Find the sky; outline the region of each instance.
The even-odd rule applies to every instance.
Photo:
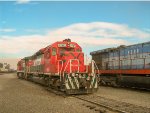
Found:
[[[64,2],[60,1],[55,2],[47,1],[43,2],[41,1],[19,0],[17,1],[9,1],[5,2],[0,0],[0,58],[4,58],[9,59],[13,58],[16,59],[25,57],[33,54],[41,48],[45,47],[57,41],[60,41],[66,38],[69,38],[73,41],[78,43],[82,47],[84,52],[88,55],[92,51],[98,50],[110,47],[116,47],[120,45],[127,45],[145,42],[150,41],[150,1],[144,2],[133,2],[129,1],[121,2],[104,2],[100,1],[92,2],[78,1],[74,2],[68,1]]]

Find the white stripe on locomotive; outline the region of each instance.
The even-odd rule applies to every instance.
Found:
[[[70,83],[70,84],[72,87],[72,89],[75,89],[75,86],[74,85],[71,77],[68,77],[68,79]]]
[[[79,83],[77,77],[74,77],[75,82],[78,89],[79,89]]]
[[[66,89],[70,89],[69,85],[68,84],[68,80],[67,78],[65,83]]]

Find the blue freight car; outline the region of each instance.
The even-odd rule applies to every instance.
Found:
[[[90,54],[92,55],[92,59],[95,60],[97,65],[98,65],[99,71],[101,74],[101,78],[100,82],[101,84],[117,86],[118,85],[128,85],[132,86],[150,88],[150,42],[145,42],[147,43],[143,43],[131,45],[128,46],[122,45],[118,47],[114,48],[109,48],[92,52]],[[103,60],[106,59],[106,55],[108,60]]]

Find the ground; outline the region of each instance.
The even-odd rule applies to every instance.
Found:
[[[82,101],[72,97],[69,97],[65,98],[48,91],[43,86],[27,81],[18,79],[15,74],[3,74],[5,75],[0,75],[0,113],[96,113],[96,111],[93,111],[87,107],[84,106]],[[99,89],[97,93],[93,94],[94,95],[98,95],[104,97],[134,104],[147,107],[150,107],[150,92],[145,91],[131,90],[119,88],[103,87],[99,87]]]
[[[81,101],[71,97],[67,98],[62,97],[54,94],[48,91],[42,86],[33,83],[28,81],[17,79],[18,78],[14,75],[10,74],[0,75],[0,113],[85,113],[91,113],[93,112],[89,109],[85,107],[83,109],[82,104],[82,102]]]
[[[148,107],[150,108],[150,91],[140,90],[134,89],[124,88],[120,88],[104,87],[99,87],[99,89],[98,93],[95,93],[95,94],[100,96],[103,97],[113,99],[119,101],[125,102],[137,105],[139,106]]]

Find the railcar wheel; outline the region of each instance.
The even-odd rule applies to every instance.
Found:
[[[99,85],[106,85],[106,82],[103,80],[102,79],[99,83]]]
[[[112,87],[117,87],[117,83],[114,81],[112,81],[111,84]]]

